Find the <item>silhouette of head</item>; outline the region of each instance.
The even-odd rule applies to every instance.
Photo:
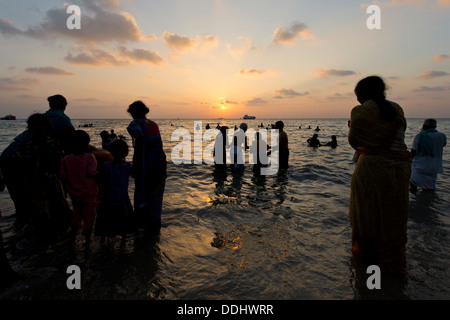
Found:
[[[109,134],[106,130],[102,130],[104,131],[101,131],[100,136],[102,140],[107,140],[109,138]]]
[[[315,139],[319,138],[318,137],[318,134],[314,134],[313,137]]]
[[[433,119],[428,119],[424,120],[422,128],[423,130],[434,129],[437,127],[437,120]]]
[[[282,121],[277,121],[275,124],[275,128],[281,130],[284,128],[284,122]]]
[[[52,109],[65,110],[67,105],[67,101],[63,95],[58,94],[48,97],[47,99],[49,103],[49,107]]]
[[[247,131],[248,127],[246,123],[241,123],[239,127],[241,129],[245,132]]]
[[[87,151],[89,147],[90,140],[90,136],[89,135],[86,131],[82,130],[76,130],[72,135],[72,140],[71,138],[72,145],[72,149],[75,154],[81,154]]]
[[[115,140],[109,145],[109,150],[115,161],[120,161],[125,158],[128,154],[129,150],[128,144],[124,141],[120,139],[116,140]]]
[[[27,120],[28,131],[34,134],[40,134],[47,135],[50,133],[51,129],[51,124],[48,118],[43,114],[39,113],[35,113],[35,114],[30,115],[28,119]]]
[[[371,99],[384,99],[385,97],[386,86],[382,78],[375,76],[369,76],[359,81],[356,86],[354,91],[357,97],[358,102],[362,104],[367,101]]]
[[[147,117],[146,116],[149,112],[149,108],[141,101],[136,101],[129,105],[129,106],[128,110],[127,110],[134,119],[143,118]]]

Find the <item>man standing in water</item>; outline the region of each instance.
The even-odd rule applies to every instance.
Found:
[[[61,142],[61,146],[65,155],[69,152],[69,142],[70,136],[75,130],[72,124],[70,118],[63,112],[66,110],[67,102],[66,98],[63,96],[58,94],[48,97],[49,106],[49,110],[44,113],[51,122],[51,133],[52,137],[57,139]]]
[[[418,188],[429,190],[434,190],[436,186],[437,174],[443,172],[443,164],[442,162],[443,148],[447,143],[447,139],[445,134],[436,130],[437,122],[435,119],[426,119],[424,122],[420,133],[415,136],[411,150],[411,154],[413,158],[411,181],[410,182],[410,189],[412,192],[416,192]]]
[[[286,169],[290,166],[288,166],[289,155],[288,138],[287,133],[282,129],[284,129],[284,125],[283,121],[277,121],[275,124],[275,129],[279,129],[279,168],[282,169]]]

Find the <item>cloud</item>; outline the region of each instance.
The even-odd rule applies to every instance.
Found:
[[[244,75],[261,75],[265,73],[266,72],[265,70],[253,69],[255,68],[251,69],[242,68],[241,70],[240,68],[239,74]]]
[[[422,72],[419,76],[416,77],[416,79],[430,79],[438,77],[450,75],[450,73],[449,73],[442,71],[438,71],[432,70],[434,71],[426,71]]]
[[[441,54],[434,56],[433,60],[436,62],[444,61],[450,59],[450,56],[445,54]]]
[[[167,46],[173,50],[179,52],[185,52],[193,49],[199,47],[203,51],[209,50],[217,46],[218,42],[217,36],[210,35],[204,34],[206,35],[198,35],[194,38],[190,38],[185,35],[179,35],[168,32],[169,31],[163,31],[163,38]]]
[[[29,90],[30,87],[38,84],[41,83],[41,79],[27,78],[16,79],[14,78],[0,78],[0,90]]]
[[[144,63],[148,63],[158,65],[164,61],[157,53],[144,48],[132,49],[130,50],[123,46],[119,46],[117,54],[105,50],[93,48],[86,48],[82,49],[82,52],[76,54],[70,53],[64,58],[66,62],[77,65],[98,66],[98,67],[105,66],[117,66],[128,65],[133,62]]]
[[[253,46],[253,42],[251,38],[247,37],[238,37],[237,39],[239,44],[235,45],[227,44],[227,48],[230,54],[234,57],[240,56],[246,52],[255,50],[259,50],[263,47]]]
[[[358,74],[355,72],[350,70],[346,70],[326,69],[319,69],[312,72],[315,74],[319,77],[323,78],[331,76],[336,76],[340,77]]]
[[[173,49],[173,50],[182,52],[186,51],[195,47],[198,43],[195,39],[192,39],[184,35],[178,35],[170,33],[166,31],[164,31],[163,36],[164,39],[169,48]]]
[[[157,65],[162,63],[163,59],[155,52],[153,52],[143,48],[129,50],[122,46],[120,47],[119,48],[119,54],[124,57],[131,58],[129,59],[141,62],[146,62]]]
[[[96,98],[80,98],[78,99],[74,99],[74,101],[79,102],[88,102],[90,103],[95,102],[99,102],[103,101]]]
[[[304,39],[314,39],[315,37],[304,23],[294,23],[291,27],[287,28],[277,28],[274,32],[272,39],[273,42],[278,44],[279,43],[290,45],[292,45],[297,39],[300,35]]]
[[[198,40],[199,38],[200,45],[200,49],[204,51],[209,50],[213,48],[217,47],[218,43],[218,38],[212,35],[210,35],[206,34],[206,35],[197,36]]]
[[[343,94],[339,93],[335,93],[326,97],[326,99],[331,100],[343,100],[355,97],[353,92],[348,92],[350,93]]]
[[[66,7],[62,8],[55,8],[47,11],[43,20],[40,24],[29,27],[25,30],[21,30],[14,26],[12,22],[5,19],[0,19],[0,33],[7,36],[13,36],[18,35],[41,39],[53,39],[56,37],[60,37],[74,40],[81,43],[90,44],[113,41],[125,42],[129,41],[133,42],[143,40],[156,40],[156,35],[144,35],[139,28],[135,19],[129,12],[119,12],[117,1],[100,0],[94,1],[82,0],[83,6],[81,22],[81,29],[75,29],[71,30],[66,27],[67,20],[70,16],[66,11]]]
[[[26,72],[33,73],[48,75],[75,75],[75,73],[69,72],[63,69],[51,66],[47,67],[37,67],[29,68],[25,69]]]
[[[309,92],[306,91],[302,93],[296,92],[295,90],[291,89],[279,89],[281,90],[277,90],[273,93],[275,94],[274,98],[276,99],[291,98],[300,96],[304,96],[309,95]]]
[[[424,92],[438,92],[447,90],[450,88],[446,88],[441,86],[432,87],[422,86],[420,87],[415,89],[412,91],[417,93]]]
[[[113,54],[104,50],[98,49],[86,49],[85,51],[76,55],[70,53],[64,58],[66,62],[73,64],[80,65],[99,66],[114,65],[116,66],[128,64],[130,62],[127,60],[121,60],[120,58]]]
[[[260,98],[253,98],[253,99],[246,102],[246,105],[251,106],[263,105],[267,103],[267,101]]]

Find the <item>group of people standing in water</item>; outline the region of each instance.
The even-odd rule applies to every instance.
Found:
[[[161,211],[167,173],[167,163],[158,124],[146,117],[150,110],[142,101],[131,103],[127,110],[133,119],[127,128],[132,140],[134,151],[132,162],[126,162],[129,146],[122,138],[103,145],[101,150],[90,145],[90,136],[84,130],[75,130],[70,120],[64,113],[67,103],[63,96],[57,95],[48,98],[50,109],[42,114],[33,114],[28,118],[26,131],[16,137],[0,156],[1,172],[6,186],[15,205],[18,223],[35,225],[39,241],[50,243],[61,237],[70,229],[72,236],[76,236],[80,229],[88,246],[92,231],[103,238],[119,234],[123,236],[128,232],[149,230],[157,232],[161,226]],[[412,152],[408,151],[404,138],[407,125],[403,110],[397,103],[387,100],[385,95],[386,85],[379,76],[370,76],[359,81],[354,91],[360,104],[352,109],[349,124],[348,140],[356,155],[355,160],[356,164],[351,181],[349,216],[352,230],[351,253],[390,272],[406,273],[406,253],[409,192],[419,189],[435,189],[437,174],[443,172],[442,161],[443,148],[446,144],[446,135],[436,130],[437,120],[427,119],[424,123],[422,132],[415,137]],[[282,121],[278,121],[274,127],[280,130],[279,143],[280,169],[288,168],[289,154],[288,138]],[[135,187],[133,206],[128,195],[129,176],[134,177]],[[316,134],[306,142],[312,147],[322,146]],[[337,147],[336,136],[326,146]],[[246,125],[242,124],[240,129],[246,131]],[[227,127],[220,127],[221,132],[226,131]],[[67,193],[73,205],[69,205]]]
[[[69,232],[74,239],[81,233],[84,237],[86,246],[89,246],[92,233],[102,237],[102,242],[108,237],[126,234],[133,231],[143,232],[147,231],[158,232],[161,225],[161,214],[167,164],[158,125],[145,117],[150,110],[140,101],[133,102],[127,110],[133,119],[127,128],[133,142],[134,154],[132,163],[125,160],[130,148],[124,139],[111,139],[99,149],[90,144],[91,138],[85,130],[76,130],[65,113],[67,102],[63,96],[57,95],[48,98],[50,109],[44,113],[34,113],[27,120],[27,129],[13,140],[0,156],[0,165],[2,177],[16,208],[16,222],[18,226],[29,226],[33,228],[36,243],[49,245],[60,239]],[[131,175],[135,181],[134,207],[128,195],[128,182]]]

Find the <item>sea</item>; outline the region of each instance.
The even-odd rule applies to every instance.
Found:
[[[450,300],[450,153],[447,145],[444,149],[444,173],[438,176],[436,191],[410,192],[407,253],[408,272],[401,276],[381,273],[381,289],[370,289],[368,283],[372,273],[351,255],[351,230],[349,219],[350,180],[355,166],[352,160],[354,153],[347,140],[349,119],[283,119],[290,146],[289,169],[281,174],[254,176],[251,164],[246,163],[244,172],[237,174],[229,170],[225,173],[216,172],[211,164],[174,164],[170,153],[181,141],[175,130],[187,128],[193,140],[196,121],[201,121],[201,130],[205,132],[207,123],[213,128],[218,124],[234,128],[244,122],[256,131],[262,123],[264,129],[280,119],[197,119],[156,120],[159,125],[168,162],[168,176],[165,189],[162,217],[163,226],[158,237],[144,237],[132,235],[110,239],[103,247],[95,235],[89,249],[85,249],[82,238],[73,243],[63,240],[48,248],[36,249],[15,225],[14,207],[7,190],[0,193],[1,226],[8,259],[13,268],[27,277],[1,291],[0,299],[27,300],[83,299],[88,300],[364,300],[369,299],[404,300]],[[125,137],[130,146],[129,162],[132,158],[132,143],[126,129],[131,119],[85,119],[72,121],[75,127],[89,133],[93,145],[101,148],[100,131],[111,130]],[[0,121],[0,151],[27,127],[26,120]],[[330,142],[332,134],[337,136],[338,147],[308,148],[306,140],[314,134],[317,126],[321,129],[318,133],[321,143]],[[70,290],[67,283],[69,275],[67,269],[71,264],[80,267],[81,290]],[[414,137],[420,130],[423,119],[408,119],[405,141],[410,148]],[[450,119],[438,119],[438,129],[450,136]],[[134,181],[131,177],[129,195],[133,199]]]

